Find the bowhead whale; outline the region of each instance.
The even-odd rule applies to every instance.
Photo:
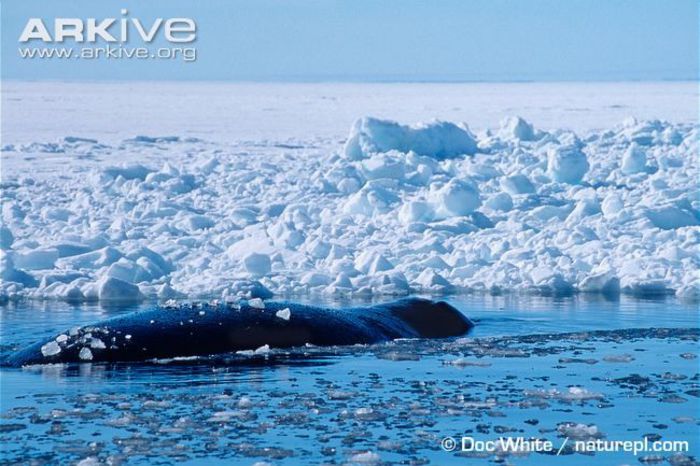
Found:
[[[442,338],[463,335],[473,327],[473,323],[449,303],[416,298],[408,298],[389,303],[344,309],[335,309],[281,302],[266,302],[263,310],[244,301],[241,306],[219,305],[183,306],[172,308],[157,307],[149,310],[134,312],[68,331],[18,350],[1,361],[2,365],[18,367],[27,365],[57,363],[143,361],[152,359],[207,355],[255,349],[265,345],[275,348],[285,348],[310,344],[318,346],[369,344],[400,338]]]

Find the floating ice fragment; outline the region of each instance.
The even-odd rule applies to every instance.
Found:
[[[268,344],[264,344],[266,345],[261,346],[254,350],[254,353],[257,354],[266,354],[270,352],[270,347]]]
[[[491,363],[474,360],[470,360],[465,358],[459,358],[445,362],[446,365],[450,365],[458,367],[487,367],[491,366]]]
[[[248,305],[253,308],[260,309],[265,309],[265,305],[263,300],[259,298],[254,298],[249,300],[248,301]]]
[[[275,315],[279,318],[280,318],[287,321],[290,319],[291,313],[290,308],[286,308],[281,310],[277,311]]]
[[[568,391],[561,394],[561,398],[567,400],[577,400],[575,401],[583,400],[587,400],[602,399],[603,395],[600,393],[592,392],[582,387],[569,387]]]
[[[610,355],[603,357],[603,360],[607,362],[620,363],[627,363],[632,361],[636,358],[628,354],[621,354],[619,355]]]
[[[381,459],[379,455],[371,451],[360,453],[355,454],[349,458],[350,463],[373,464],[378,463]]]
[[[90,348],[95,349],[105,349],[106,347],[105,343],[100,339],[93,338],[90,342]]]
[[[79,358],[82,360],[88,361],[93,359],[93,355],[90,349],[86,347],[84,347],[80,350],[79,354]]]
[[[566,422],[558,425],[557,428],[558,433],[567,438],[574,440],[580,440],[585,441],[593,439],[599,439],[606,436],[601,432],[597,426],[592,424],[588,425],[579,423]]]
[[[101,464],[98,458],[90,456],[83,459],[77,463],[77,466],[98,466]]]
[[[52,341],[48,343],[47,343],[41,347],[41,351],[43,356],[45,357],[49,357],[57,354],[61,352],[61,348],[57,342],[56,341]]]
[[[252,407],[254,405],[251,399],[247,396],[241,396],[237,402],[237,406],[242,409],[248,409]]]

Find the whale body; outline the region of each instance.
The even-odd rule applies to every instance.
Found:
[[[265,302],[264,310],[244,302],[239,306],[218,305],[182,306],[174,308],[157,307],[149,310],[134,312],[68,331],[18,350],[2,361],[2,365],[17,367],[36,364],[83,362],[112,362],[141,361],[166,358],[209,355],[255,349],[268,345],[274,348],[287,348],[309,344],[320,346],[371,344],[401,338],[443,338],[463,335],[473,327],[473,323],[449,303],[416,298],[408,298],[388,303],[365,307],[335,309],[281,302]]]

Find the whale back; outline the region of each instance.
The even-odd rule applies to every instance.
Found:
[[[370,344],[400,338],[444,338],[465,334],[474,324],[450,304],[417,298],[409,298],[390,303],[347,309],[334,309],[283,302],[267,302],[264,309],[257,309],[245,304],[239,308],[232,308],[226,305],[198,307],[186,306],[173,309],[156,308],[122,315],[30,345],[12,354],[0,364],[18,367],[22,365],[88,361],[97,362],[138,361],[165,358],[211,355],[246,350],[254,350],[265,345],[275,348],[299,347],[307,343],[319,346]],[[288,310],[290,318],[282,318],[277,313]]]

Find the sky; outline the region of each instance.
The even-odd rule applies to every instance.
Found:
[[[640,80],[698,80],[698,1],[692,0],[217,0],[83,1],[6,0],[0,2],[1,27],[1,78],[20,80],[181,80],[273,81],[615,81]],[[29,18],[42,17],[51,33],[55,18],[124,18],[120,9],[128,9],[127,18],[136,18],[149,27],[155,18],[190,17],[197,23],[196,41],[189,44],[168,44],[161,33],[151,47],[196,47],[196,60],[188,62],[178,59],[58,59],[20,58],[19,47],[52,47],[36,39],[23,45],[18,40]],[[79,49],[84,46],[107,46],[104,42],[77,44],[68,39],[61,46]],[[144,45],[132,35],[122,47],[138,47]]]

